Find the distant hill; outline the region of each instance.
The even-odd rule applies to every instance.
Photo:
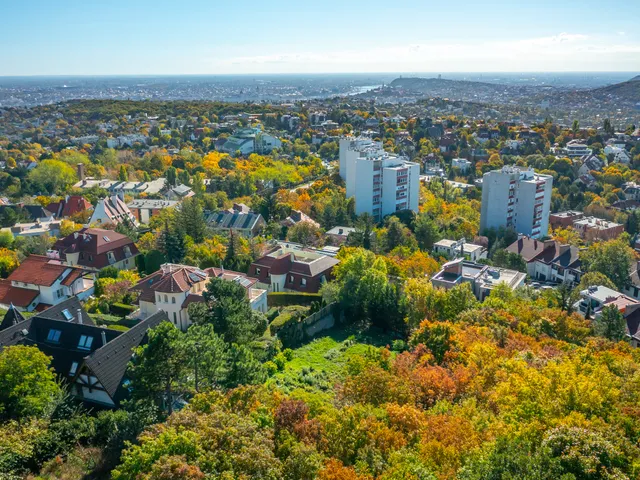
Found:
[[[594,97],[613,96],[625,102],[636,103],[640,102],[640,74],[628,81],[602,87],[589,91]]]

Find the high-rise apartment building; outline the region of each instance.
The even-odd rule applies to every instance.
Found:
[[[484,174],[482,185],[482,199],[480,229],[481,235],[486,229],[502,227],[513,228],[518,232],[533,238],[538,238],[546,236],[548,231],[549,217],[552,189],[552,177],[548,175],[538,174],[531,169],[527,170],[511,166],[506,166],[499,170],[491,171]]]
[[[384,150],[381,142],[376,142],[367,137],[341,138],[340,143],[340,174],[346,183],[346,193],[348,198],[355,197],[355,212],[359,215],[366,212],[372,214],[377,220],[381,220],[384,216],[406,209],[418,211],[420,169],[418,164],[410,161],[403,157],[388,153]]]

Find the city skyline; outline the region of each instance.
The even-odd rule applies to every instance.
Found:
[[[3,6],[4,27],[0,35],[0,76],[45,75],[123,75],[351,73],[432,72],[594,72],[635,71],[640,69],[640,34],[634,24],[640,16],[640,4],[631,0],[622,2],[614,12],[594,0],[557,2],[543,0],[533,5],[517,5],[501,0],[491,6],[461,1],[454,6],[408,0],[391,5],[378,1],[367,2],[356,0],[346,4],[331,0],[321,4],[295,5],[285,1],[275,1],[266,6],[252,0],[237,5],[196,0],[181,10],[165,0],[128,3],[118,0],[111,2],[108,9],[89,2],[65,1],[52,4],[43,0]]]

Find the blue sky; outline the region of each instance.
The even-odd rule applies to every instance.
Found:
[[[0,75],[203,74],[244,73],[522,71],[640,71],[640,0],[620,0],[609,6],[603,0],[536,0],[532,1],[422,0],[326,0],[313,2],[273,0],[192,0],[181,2],[162,0],[0,0]]]

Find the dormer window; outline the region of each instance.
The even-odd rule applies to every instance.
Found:
[[[69,373],[70,377],[71,376],[75,375],[78,366],[78,362],[72,362]]]
[[[93,337],[85,335],[81,335],[78,345],[78,349],[86,350],[90,350],[93,341]]]

